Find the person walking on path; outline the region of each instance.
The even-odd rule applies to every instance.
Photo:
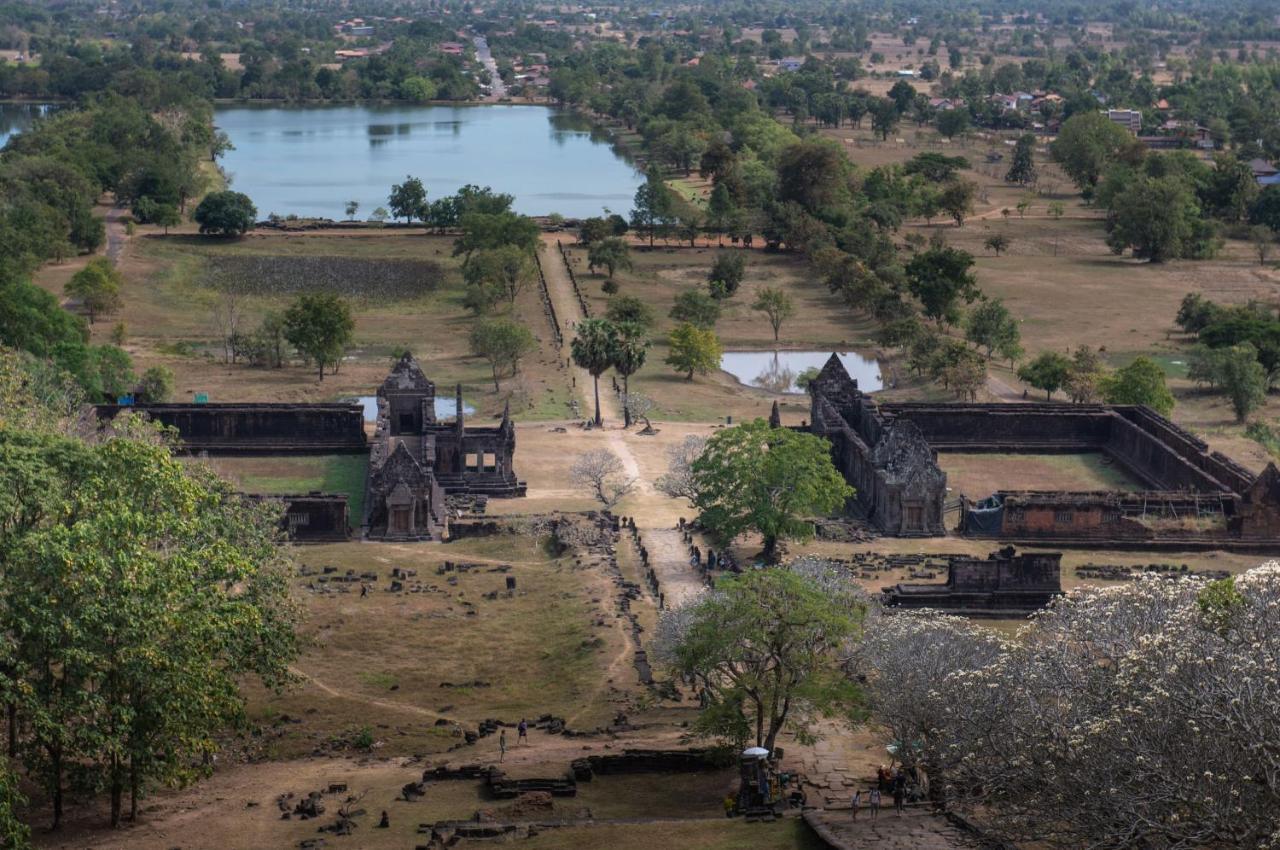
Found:
[[[856,821],[859,807],[861,802],[862,792],[861,788],[854,791],[851,802],[851,808],[852,820]]]
[[[894,788],[893,795],[894,809],[900,817],[903,813],[906,794],[904,785],[896,783]]]
[[[504,761],[507,748],[507,740],[504,728],[500,733],[499,741],[500,757],[500,763]]]
[[[526,719],[522,718],[519,722],[518,727],[518,743],[528,743],[527,735],[528,725]]]
[[[873,820],[877,820],[881,801],[881,793],[878,787],[871,789],[869,796],[869,803],[870,815]]]

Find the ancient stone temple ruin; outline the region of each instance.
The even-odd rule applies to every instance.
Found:
[[[943,513],[947,475],[938,467],[932,450],[915,424],[909,421],[885,421],[873,399],[859,391],[857,384],[834,353],[808,388],[811,398],[811,433],[826,438],[832,445],[833,461],[850,485],[856,488],[858,505],[872,524],[885,533],[897,536],[931,536],[944,534]]]
[[[498,497],[523,496],[526,488],[513,471],[515,432],[507,409],[497,427],[470,427],[466,425],[460,385],[457,389],[454,420],[438,421],[435,404],[437,390],[411,355],[403,355],[378,390],[376,427],[370,451],[364,522],[366,536],[372,539],[422,540],[439,538],[447,526],[446,496],[450,494],[474,494]]]
[[[1044,607],[1056,596],[1062,593],[1060,578],[1061,553],[1016,554],[1013,547],[1007,547],[985,558],[956,557],[950,558],[946,583],[916,584],[900,583],[884,590],[885,603],[891,607],[926,608],[974,617],[1003,617],[1028,615]]]
[[[1223,548],[1245,551],[1280,552],[1280,471],[1273,465],[1257,476],[1147,407],[1128,405],[1024,403],[1020,404],[882,403],[861,392],[834,354],[811,384],[811,432],[830,440],[834,464],[857,491],[856,507],[881,533],[897,536],[942,535],[948,509],[954,511],[954,525],[964,535],[1056,546],[1086,545],[1114,547]],[[954,493],[947,504],[947,476],[938,464],[938,452],[1009,454],[1096,454],[1142,487],[1136,491],[1052,491],[998,490],[993,493]]]

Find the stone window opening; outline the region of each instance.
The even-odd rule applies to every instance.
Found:
[[[1062,524],[1070,524],[1073,520],[1073,512],[1069,509],[1055,509],[1054,516],[1055,523]]]
[[[483,472],[492,472],[496,471],[497,463],[496,453],[486,452],[483,455]]]
[[[479,471],[480,456],[476,453],[467,453],[464,459],[464,463],[466,471]]]

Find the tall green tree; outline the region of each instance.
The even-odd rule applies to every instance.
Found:
[[[618,269],[630,270],[632,266],[629,249],[625,240],[617,237],[607,237],[591,243],[588,249],[588,266],[590,271],[594,272],[597,267],[603,267],[607,272],[608,277],[612,278]]]
[[[821,438],[783,428],[773,428],[762,419],[724,430],[712,436],[693,466],[694,506],[698,509],[700,522],[722,540],[731,540],[752,531],[763,538],[764,556],[769,563],[777,560],[779,541],[786,539],[806,540],[814,534],[810,518],[838,512],[855,493],[832,463],[829,444]]]
[[[388,199],[388,206],[395,217],[405,219],[405,223],[410,223],[414,219],[425,219],[428,212],[427,193],[420,179],[407,175],[404,182],[392,186]]]
[[[679,322],[691,324],[696,327],[709,330],[714,327],[720,316],[720,301],[699,289],[688,289],[678,294],[669,313],[669,317]]]
[[[537,345],[532,333],[525,325],[508,319],[493,319],[477,322],[470,331],[469,340],[471,353],[489,361],[495,392],[500,390],[499,378],[504,373],[514,375],[518,373],[520,360],[536,349]]]
[[[1128,365],[1117,370],[1103,381],[1102,388],[1104,398],[1110,404],[1146,405],[1162,415],[1169,415],[1176,402],[1167,387],[1165,374],[1156,362],[1145,356],[1140,356]]]
[[[851,592],[790,568],[752,571],[719,581],[714,590],[665,614],[658,627],[657,656],[672,672],[695,682],[706,701],[695,724],[695,731],[742,745],[748,741],[772,751],[781,732],[796,727],[801,738],[813,736],[812,723],[821,717],[851,719],[859,702],[859,692],[838,665],[846,646],[859,636],[865,607]]]
[[[135,818],[138,798],[150,785],[184,780],[215,751],[217,736],[244,718],[239,682],[251,674],[273,688],[284,683],[297,652],[297,608],[289,595],[286,550],[279,548],[278,508],[244,500],[208,470],[184,465],[146,426],[126,420],[116,424],[117,436],[88,447],[73,438],[45,438],[42,470],[25,467],[5,473],[50,478],[49,512],[2,548],[7,577],[16,582],[0,599],[0,617],[12,650],[12,665],[0,671],[0,687],[22,717],[24,762],[49,794],[55,825],[62,819],[66,779],[72,770],[109,793],[112,825],[119,824],[126,794]],[[30,434],[0,430],[0,452],[12,457],[33,445]]]
[[[592,375],[595,406],[595,426],[600,427],[603,423],[601,412],[599,390],[599,377],[613,365],[616,357],[618,338],[618,327],[606,319],[587,318],[577,324],[576,335],[571,344],[571,355],[575,364]]]
[[[1066,382],[1072,366],[1072,361],[1063,355],[1056,352],[1044,352],[1020,368],[1017,373],[1018,378],[1033,387],[1046,391],[1046,400],[1051,400],[1053,393],[1062,388]]]
[[[678,372],[686,374],[686,379],[691,381],[695,373],[706,374],[719,367],[723,352],[720,342],[714,331],[709,328],[701,328],[684,321],[670,332],[668,338],[669,352],[665,362],[670,365]]]
[[[757,297],[752,305],[752,309],[764,313],[767,317],[773,330],[775,341],[777,343],[782,324],[795,313],[795,306],[790,296],[784,291],[778,288],[770,287],[764,287],[757,293]]]
[[[1104,114],[1096,110],[1085,110],[1064,121],[1058,136],[1049,149],[1054,158],[1080,189],[1091,191],[1109,165],[1117,161],[1141,158],[1142,147],[1129,131],[1112,121]]]
[[[1180,177],[1172,175],[1158,178],[1137,177],[1112,200],[1107,243],[1117,255],[1130,248],[1135,256],[1155,263],[1188,255],[1194,252],[1194,241],[1199,231],[1200,209],[1193,192]]]
[[[959,306],[961,302],[970,303],[981,295],[972,272],[973,257],[965,251],[945,246],[937,246],[917,254],[906,266],[909,292],[920,301],[925,315],[939,325],[954,324],[959,318]]]
[[[203,198],[193,214],[193,218],[199,225],[200,234],[230,237],[242,235],[254,227],[257,212],[256,208],[246,194],[230,191],[210,192]]]
[[[965,324],[965,337],[968,341],[984,348],[989,359],[998,350],[1006,356],[1020,348],[1020,332],[1017,321],[1000,298],[983,300],[968,313]]]
[[[79,300],[89,319],[91,325],[98,315],[119,311],[122,304],[121,292],[123,277],[108,258],[100,257],[92,260],[73,275],[64,287],[64,293],[69,297]]]
[[[631,213],[631,226],[636,230],[647,235],[650,247],[653,247],[658,230],[665,227],[674,217],[675,205],[673,196],[656,164],[651,164],[646,173],[646,179],[636,190],[633,209]]]
[[[501,295],[510,305],[514,305],[516,299],[536,276],[536,269],[528,251],[515,245],[504,245],[500,247],[482,249],[476,252],[464,267],[463,276],[469,286],[490,287]]]
[[[1267,372],[1258,360],[1257,351],[1250,343],[1217,350],[1214,360],[1216,384],[1228,397],[1238,422],[1245,422],[1249,414],[1266,404],[1268,384]]]
[[[1035,183],[1037,179],[1037,173],[1034,161],[1035,135],[1027,133],[1018,138],[1013,152],[1011,165],[1004,179],[1008,182],[1026,186]]]
[[[355,325],[350,306],[346,301],[331,293],[303,294],[285,311],[283,318],[285,339],[302,354],[316,364],[319,380],[323,382],[324,370],[327,365],[336,367],[352,337]]]

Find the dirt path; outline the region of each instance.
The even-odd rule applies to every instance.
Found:
[[[107,256],[113,265],[118,263],[128,240],[125,223],[125,219],[129,211],[119,205],[110,209],[106,216]]]
[[[637,490],[628,500],[627,512],[635,518],[642,542],[650,556],[650,565],[658,576],[667,604],[677,604],[700,591],[702,587],[699,577],[690,565],[687,546],[676,529],[659,518],[669,515],[670,499],[653,488],[649,476],[643,475],[630,444],[632,439],[642,439],[620,428],[622,417],[619,400],[606,383],[599,396],[607,445],[621,460],[627,475],[637,480]],[[543,236],[543,268],[549,294],[567,340],[573,339],[573,327],[585,317],[574,292],[564,260],[556,245],[555,234]],[[573,366],[577,393],[582,401],[583,419],[594,411],[594,396],[591,376],[585,370]]]

